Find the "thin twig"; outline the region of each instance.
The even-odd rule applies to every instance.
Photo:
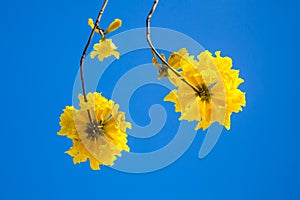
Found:
[[[86,91],[84,79],[84,74],[83,65],[86,54],[87,51],[92,40],[96,30],[99,26],[99,24],[101,20],[101,18],[108,2],[108,0],[105,0],[100,11],[99,12],[94,28],[92,30],[87,43],[83,51],[80,62],[80,71],[82,87],[84,99],[85,102],[87,102]]]
[[[83,51],[80,61],[80,72],[82,88],[84,99],[85,102],[88,102],[86,94],[86,91],[84,77],[84,71],[83,66],[86,54],[87,51],[89,47],[94,35],[97,28],[99,28],[99,24],[104,11],[107,5],[108,1],[109,0],[105,0],[100,11],[99,12],[98,16],[96,20],[94,28],[92,30],[86,45]],[[87,109],[87,112],[90,123],[92,123],[92,119],[91,114],[89,109]],[[102,31],[100,29],[100,33],[102,36],[103,37]]]
[[[195,87],[191,84],[185,79],[180,75],[180,73],[171,66],[158,52],[152,43],[151,39],[150,24],[153,13],[154,13],[159,1],[160,0],[155,0],[153,4],[152,8],[148,15],[146,22],[146,26],[147,30],[146,35],[147,41],[152,51],[153,55],[158,57],[163,64],[164,65],[169,69],[178,77],[185,83],[189,86],[196,92],[198,92],[197,88]]]

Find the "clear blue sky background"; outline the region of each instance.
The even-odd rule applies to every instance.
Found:
[[[102,2],[97,0],[85,1],[72,0],[32,1],[2,1],[0,8],[1,30],[0,34],[1,64],[1,101],[2,105],[0,159],[0,200],[32,199],[30,200],[50,199],[193,199],[300,199],[299,189],[300,185],[300,139],[298,127],[299,121],[299,62],[299,5],[297,1],[239,0],[162,0],[153,19],[153,25],[173,29],[189,35],[209,50],[213,51],[221,49],[224,54],[233,57],[235,66],[241,70],[241,75],[246,81],[242,88],[247,94],[247,106],[242,113],[233,116],[233,125],[230,132],[224,131],[217,145],[211,154],[203,160],[198,159],[199,144],[203,141],[204,133],[199,132],[195,141],[186,153],[177,162],[162,170],[147,174],[126,174],[105,167],[100,171],[91,171],[87,163],[74,166],[70,157],[63,153],[71,145],[67,139],[57,136],[59,117],[64,106],[71,104],[72,89],[79,62],[80,55],[90,31],[86,24],[88,17],[95,17]],[[146,16],[152,4],[151,0],[132,0],[126,1],[110,0],[102,22],[104,26],[117,17],[123,19],[124,25],[118,32],[144,26]],[[153,88],[144,87],[134,95],[141,101],[144,93],[145,103],[161,100],[166,91],[162,89],[161,95],[147,96]],[[134,61],[137,65],[151,59],[150,51],[141,51]],[[146,110],[134,116],[140,124],[147,124]],[[153,143],[149,142],[140,151],[145,151],[158,144],[154,139]],[[165,137],[160,142],[167,143],[171,138]],[[104,85],[98,89],[110,93]],[[172,104],[166,104],[167,108],[172,112]],[[114,75],[115,71],[109,71],[106,76]],[[140,143],[136,142],[137,148]]]

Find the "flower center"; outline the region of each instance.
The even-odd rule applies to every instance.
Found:
[[[98,140],[99,137],[104,135],[105,131],[104,133],[103,126],[104,126],[101,120],[98,124],[97,120],[95,120],[91,123],[87,124],[87,129],[85,131],[88,135],[87,134],[87,139],[92,140]]]
[[[201,101],[209,102],[211,98],[211,94],[208,87],[203,83],[202,84],[197,86],[196,85],[197,91],[195,95],[200,97],[201,99]]]

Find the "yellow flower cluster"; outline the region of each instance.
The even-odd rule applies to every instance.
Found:
[[[60,123],[61,129],[57,135],[66,136],[73,141],[73,145],[66,153],[73,157],[74,164],[85,162],[89,159],[90,161],[90,167],[94,170],[100,170],[99,165],[104,165],[113,166],[116,156],[120,156],[123,150],[128,151],[130,150],[127,144],[127,138],[126,129],[131,128],[131,124],[125,121],[125,113],[118,111],[119,105],[110,100],[107,99],[97,92],[87,94],[87,102],[85,102],[83,96],[79,94],[80,106],[79,111],[72,106],[67,106],[60,118]]]
[[[116,30],[122,25],[122,21],[119,19],[115,19],[109,26],[106,30],[102,32],[103,31],[98,28],[94,29],[97,33],[101,33],[102,37],[98,44],[97,42],[93,47],[94,51],[91,52],[90,56],[93,60],[97,55],[98,57],[98,58],[101,62],[106,58],[111,56],[115,56],[118,60],[120,56],[119,52],[116,51],[117,47],[114,44],[111,39],[107,39],[103,36],[105,35]],[[96,26],[95,25],[92,19],[90,17],[88,20],[88,24],[92,29]]]
[[[182,49],[178,52],[172,53],[167,61],[172,67],[178,71],[181,77],[176,76],[172,71],[168,70],[168,78],[177,88],[169,93],[164,100],[175,103],[175,111],[181,113],[179,120],[198,121],[196,130],[203,128],[203,130],[207,129],[212,123],[217,122],[222,125],[224,125],[229,131],[230,127],[230,117],[233,112],[237,113],[242,110],[242,106],[246,106],[245,93],[238,89],[239,85],[245,81],[239,77],[239,71],[232,69],[232,60],[228,57],[221,57],[220,52],[216,52],[214,57],[209,51],[205,51],[198,55],[198,60],[194,59],[194,56],[190,56],[186,49]]]

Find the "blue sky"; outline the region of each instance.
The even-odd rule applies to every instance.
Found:
[[[97,0],[87,1],[56,0],[50,1],[4,1],[1,6],[1,42],[2,74],[1,78],[3,114],[2,119],[2,133],[0,177],[1,190],[0,200],[27,199],[165,199],[299,199],[300,170],[300,136],[297,128],[299,108],[298,104],[299,94],[299,67],[297,62],[299,42],[299,3],[295,1],[239,0],[213,0],[207,1],[185,0],[161,0],[152,22],[153,26],[168,28],[184,33],[197,41],[210,51],[222,50],[223,54],[231,56],[234,60],[234,66],[241,70],[241,75],[246,81],[240,88],[247,92],[247,106],[242,113],[232,115],[232,130],[223,132],[219,141],[209,156],[201,160],[197,158],[199,147],[206,133],[199,131],[192,145],[178,161],[163,169],[149,174],[127,174],[105,167],[100,171],[91,171],[87,163],[74,166],[70,157],[63,153],[71,145],[67,139],[57,136],[59,117],[64,107],[72,103],[72,91],[81,53],[90,31],[87,25],[87,18],[96,16],[102,2]],[[128,1],[110,0],[102,22],[105,28],[115,17],[123,19],[123,27],[115,33],[135,28],[144,27],[146,18],[153,1],[132,0]],[[161,101],[166,89],[146,86],[133,94],[139,103],[144,102],[145,107]],[[128,138],[137,151],[150,151],[166,143],[172,138],[172,134],[164,130],[151,141],[141,141]],[[150,51],[142,50],[128,55],[120,62],[127,65],[123,69],[152,60]],[[102,84],[98,89],[108,96],[112,84],[123,70],[108,70],[102,82],[108,81],[112,76],[112,83]],[[133,118],[141,125],[147,124],[149,120],[146,109],[138,112],[134,106],[130,109],[134,114]],[[172,104],[165,104],[166,110],[172,112]],[[151,96],[154,89],[162,92]],[[174,112],[170,119],[178,117]],[[119,64],[113,62],[112,69]]]

